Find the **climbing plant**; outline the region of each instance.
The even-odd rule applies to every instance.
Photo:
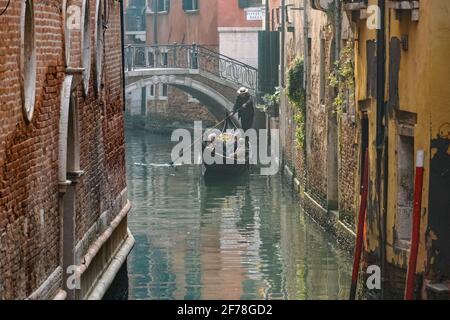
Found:
[[[287,97],[289,101],[295,108],[294,120],[296,124],[296,141],[299,147],[303,147],[305,138],[305,128],[306,106],[306,92],[304,88],[304,60],[298,57],[293,60],[289,67],[287,75]]]
[[[333,102],[333,107],[335,112],[339,113],[343,113],[346,109],[347,103],[347,99],[349,92],[353,91],[354,87],[354,82],[353,43],[349,41],[343,49],[340,56],[339,60],[335,61],[333,66],[333,70],[329,77],[329,83],[331,87],[337,88],[337,93],[335,98]]]
[[[275,92],[272,94],[265,94],[262,98],[262,99],[266,105],[266,111],[269,115],[273,116],[277,116],[279,115],[279,111],[280,97],[281,92],[279,87],[275,87]]]

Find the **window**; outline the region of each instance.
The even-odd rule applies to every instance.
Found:
[[[155,85],[150,85],[147,87],[148,93],[148,95],[151,101],[152,100],[155,98]]]
[[[23,105],[25,116],[28,121],[32,120],[35,102],[36,78],[36,56],[34,30],[34,19],[33,4],[32,0],[26,0],[23,10],[21,25],[23,34],[22,37],[21,68],[21,72],[23,76],[22,93]]]
[[[91,34],[90,29],[90,25],[89,20],[90,22],[89,5],[89,0],[85,0],[83,8],[83,16],[82,21],[83,25],[82,42],[82,65],[84,69],[83,76],[84,88],[84,92],[86,96],[88,94],[90,74],[91,58],[91,41],[90,36]]]
[[[262,5],[262,0],[239,0],[238,4],[241,9],[252,7],[261,7]]]
[[[161,100],[166,100],[168,96],[168,85],[166,84],[161,84],[160,87],[160,96]]]
[[[153,51],[148,51],[148,66],[151,67],[155,67],[155,55]]]
[[[141,16],[137,16],[135,17],[136,21],[136,30],[143,30],[144,28],[143,29],[143,24],[142,17]]]
[[[399,247],[408,248],[411,235],[414,185],[414,135],[413,128],[409,126],[399,125],[398,145],[397,164],[397,205],[396,228],[396,246]]]
[[[183,10],[188,11],[198,11],[199,9],[199,5],[198,0],[183,0]]]
[[[165,12],[163,13],[169,12],[170,8],[170,0],[152,0],[148,2],[149,11],[152,12]]]

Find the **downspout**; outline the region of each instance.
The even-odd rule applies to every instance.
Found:
[[[285,23],[286,13],[285,15],[286,5],[285,0],[282,0],[281,9],[281,32],[280,61],[280,85],[283,89],[285,86],[285,46]]]
[[[121,42],[122,58],[121,56],[122,64],[122,87],[123,93],[122,91],[123,105],[123,111],[127,110],[126,109],[126,92],[125,63],[125,36],[124,15],[124,0],[120,0],[120,10],[121,38]]]
[[[309,92],[308,88],[309,84],[308,82],[309,76],[309,42],[308,7],[308,0],[303,0],[303,26],[304,48],[304,69],[303,82],[304,92],[306,93],[305,102],[306,103],[304,117],[305,117],[304,122],[304,128],[305,132],[307,131],[308,119],[308,111],[307,104]],[[303,148],[303,153],[304,167],[308,168],[307,146],[306,139]],[[303,177],[308,182],[308,170],[304,170]]]
[[[387,147],[386,149],[387,136],[386,127],[387,123],[385,118],[386,114],[385,95],[386,49],[385,34],[385,0],[378,0],[378,6],[380,10],[380,23],[377,32],[377,93],[376,91],[377,99],[376,137],[377,154],[376,169],[376,192],[378,196],[378,228],[380,240],[379,251],[379,256],[381,267],[381,299],[384,299],[385,295],[384,283],[385,279],[384,275],[386,270],[385,265],[386,258],[385,256],[386,236],[386,222],[385,220],[387,200]],[[384,182],[383,189],[381,183]],[[382,196],[383,201],[379,198]]]
[[[268,32],[270,31],[270,16],[269,1],[271,0],[265,0],[265,31]]]

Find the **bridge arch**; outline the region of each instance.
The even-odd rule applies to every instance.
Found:
[[[126,86],[126,91],[127,93],[147,86],[159,84],[165,84],[173,86],[189,94],[200,101],[211,113],[216,119],[220,120],[224,119],[226,112],[231,112],[233,108],[234,103],[231,101],[218,91],[202,82],[194,79],[188,76],[178,75],[154,75],[146,78],[142,78],[134,82],[130,83]],[[234,116],[232,120],[236,125],[240,126],[238,119]]]

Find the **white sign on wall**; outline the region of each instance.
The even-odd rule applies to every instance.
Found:
[[[250,8],[246,9],[246,19],[249,21],[259,21],[264,20],[265,16],[265,14],[264,9],[260,8]]]

